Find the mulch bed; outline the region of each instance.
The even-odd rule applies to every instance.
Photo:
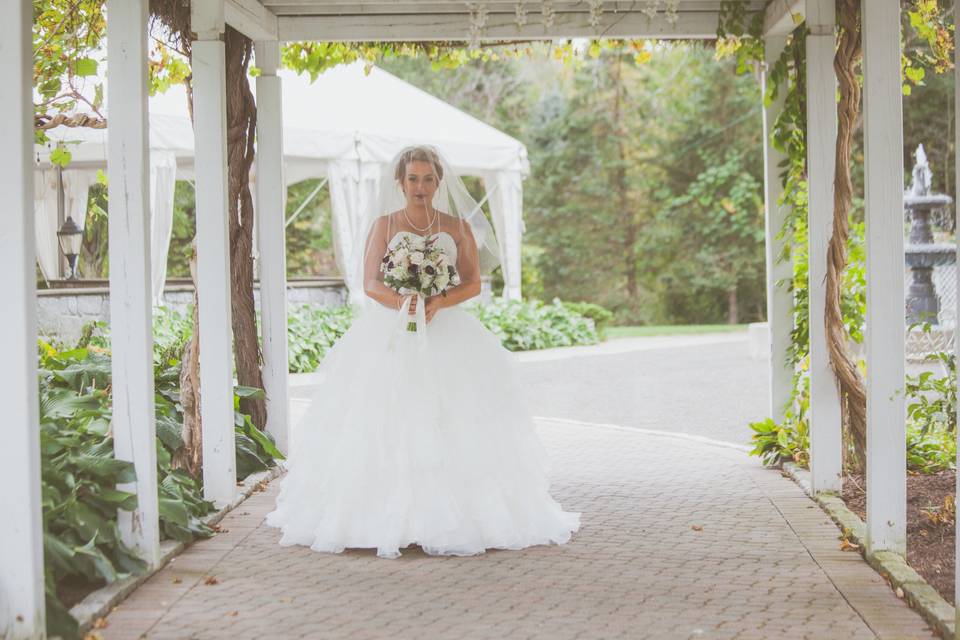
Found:
[[[907,563],[916,571],[951,604],[955,606],[954,580],[955,552],[955,527],[953,523],[935,523],[923,510],[935,511],[943,508],[946,497],[954,495],[956,478],[955,471],[949,470],[929,475],[907,473]],[[861,474],[852,474],[844,477],[842,497],[848,508],[865,521],[866,490],[865,477]]]

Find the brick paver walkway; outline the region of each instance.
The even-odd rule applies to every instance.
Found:
[[[856,553],[839,551],[838,530],[793,482],[736,449],[639,431],[546,422],[538,430],[554,461],[553,493],[567,509],[582,511],[582,528],[567,545],[534,547],[519,551],[493,551],[474,557],[430,557],[411,546],[396,561],[377,558],[372,550],[352,550],[338,556],[278,545],[279,533],[262,523],[278,490],[275,483],[240,506],[223,521],[224,533],[194,545],[145,584],[109,616],[104,638],[232,639],[301,638],[480,639],[703,638],[808,639],[932,638],[929,628]]]

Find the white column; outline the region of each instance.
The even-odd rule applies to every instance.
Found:
[[[0,23],[0,75],[5,81],[4,99],[0,103],[0,191],[4,195],[5,209],[4,222],[0,227],[0,273],[4,274],[7,299],[0,317],[0,347],[4,356],[4,365],[0,369],[0,402],[5,410],[1,428],[0,465],[9,481],[0,495],[0,511],[4,523],[0,530],[0,636],[11,640],[45,637],[43,542],[41,512],[35,273],[35,250],[33,196],[32,18],[33,4],[26,2],[10,2]]]
[[[231,302],[229,250],[225,77],[225,49],[221,36],[224,30],[223,0],[194,0],[191,4],[192,28],[198,39],[192,42],[193,96],[195,143],[198,295],[203,472],[204,496],[221,505],[232,501],[236,490],[236,470],[233,401]]]
[[[867,309],[866,316],[867,400],[867,498],[866,547],[868,554],[885,549],[906,555],[906,438],[904,392],[905,360],[903,191],[902,106],[900,67],[900,8],[898,0],[871,0],[862,6],[863,71],[864,77],[863,100],[864,127]]]
[[[148,0],[108,0],[108,68],[112,80],[108,86],[109,125],[108,166],[110,185],[109,248],[111,346],[112,350],[112,428],[116,458],[133,462],[138,480],[118,488],[137,493],[138,505],[134,512],[118,510],[120,530],[125,542],[137,549],[143,559],[154,566],[159,560],[159,520],[154,399],[149,188],[149,141],[147,61],[147,36]]]
[[[263,378],[267,400],[267,431],[273,435],[281,452],[288,452],[288,372],[285,243],[285,199],[286,189],[283,176],[282,103],[281,80],[276,74],[279,63],[279,45],[276,41],[256,42],[256,63],[261,72],[257,79],[257,112],[256,183],[258,238],[260,254],[260,299],[263,351]]]
[[[809,34],[806,39],[807,77],[807,125],[809,261],[808,287],[809,292],[810,388],[810,448],[811,484],[814,492],[829,491],[839,492],[841,488],[842,459],[841,409],[835,378],[829,363],[825,327],[827,247],[832,233],[835,155],[837,127],[836,80],[833,62],[835,47],[835,15],[834,0],[807,0],[806,18]]]
[[[790,240],[782,241],[777,239],[788,213],[788,207],[777,204],[783,192],[779,165],[785,154],[774,149],[771,141],[772,131],[777,117],[783,108],[786,87],[781,87],[776,99],[763,109],[765,224],[767,319],[769,330],[769,372],[770,378],[769,401],[769,416],[779,424],[784,418],[784,409],[791,397],[793,370],[787,363],[793,323],[793,299],[789,284],[792,280],[793,270],[791,259],[779,260],[785,246]],[[767,70],[778,60],[786,45],[787,35],[767,35],[765,39],[765,55],[766,65],[762,78],[762,98],[767,95]]]

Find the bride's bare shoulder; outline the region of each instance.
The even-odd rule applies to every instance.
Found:
[[[395,222],[396,218],[400,213],[400,210],[389,213],[385,213],[377,216],[372,225],[372,229],[379,232],[384,232]]]
[[[448,232],[455,240],[459,241],[463,234],[463,230],[465,221],[460,217],[441,212],[438,211],[439,221],[438,226],[440,230]]]

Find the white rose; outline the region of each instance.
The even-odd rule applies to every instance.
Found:
[[[436,285],[442,290],[446,288],[449,283],[449,277],[444,273],[437,276],[435,280]]]
[[[424,261],[424,257],[423,252],[417,251],[409,255],[409,262],[412,264],[419,265]]]
[[[444,268],[449,265],[449,260],[446,254],[441,253],[437,261],[437,265]]]
[[[402,266],[397,266],[392,270],[391,275],[395,278],[400,279],[405,277],[407,274],[407,269]]]
[[[453,286],[458,286],[461,282],[460,278],[458,274],[455,274],[451,277],[450,282],[451,282]]]
[[[398,262],[402,260],[410,254],[406,248],[401,247],[395,251],[393,255],[394,257],[394,261]]]

